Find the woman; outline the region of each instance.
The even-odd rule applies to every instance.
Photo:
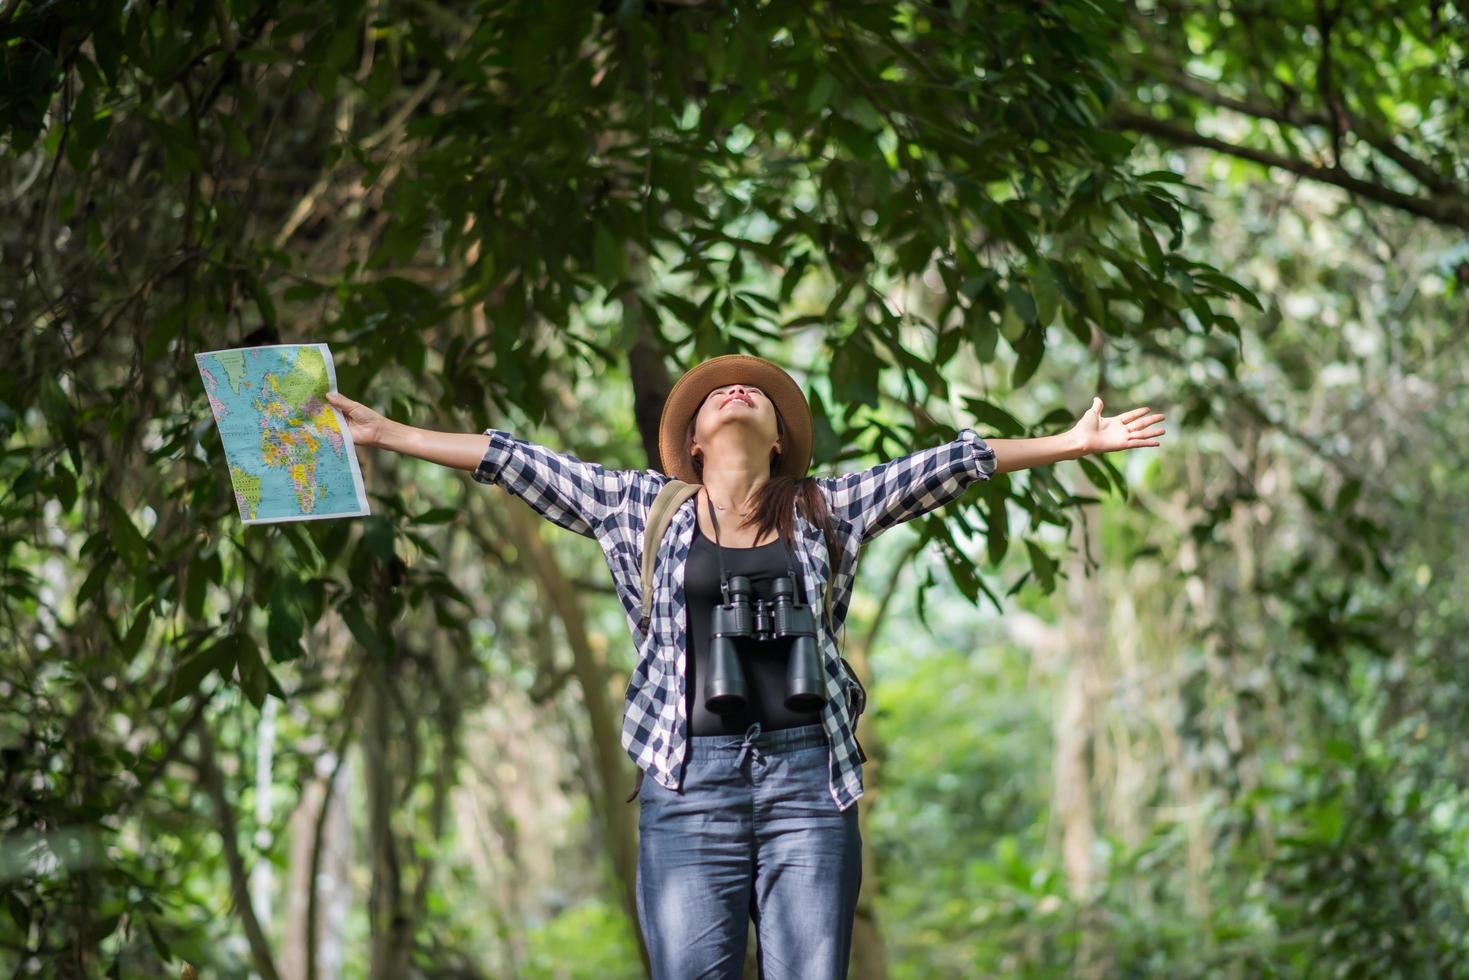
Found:
[[[759,357],[727,354],[696,365],[675,383],[662,409],[659,438],[661,470],[609,470],[491,428],[482,435],[435,432],[398,424],[337,393],[328,397],[346,416],[353,440],[470,471],[476,481],[501,485],[555,524],[599,541],[640,654],[627,688],[621,742],[639,769],[638,911],[656,980],[741,976],[749,919],[755,920],[761,976],[812,979],[846,977],[862,865],[856,801],[862,794],[862,751],[853,733],[866,696],[842,663],[837,644],[861,547],[883,530],[938,508],[989,475],[1102,452],[1159,444],[1161,414],[1144,417],[1147,407],[1104,419],[1099,397],[1068,433],[1037,438],[984,440],[966,427],[951,441],[850,474],[811,477],[812,423],[804,392],[782,368]],[[787,701],[790,642],[733,636],[745,699],[724,707],[710,687],[713,614],[737,574],[749,581],[749,602],[772,599],[778,578],[791,579],[793,603],[807,603],[814,614],[824,694],[818,707]],[[643,535],[654,500],[671,478],[700,487],[678,506],[656,547],[650,616],[643,617]]]

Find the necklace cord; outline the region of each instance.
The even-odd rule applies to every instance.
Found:
[[[705,492],[710,518],[715,534],[715,540],[720,572],[721,590],[725,603],[729,604],[729,582],[725,572],[722,544],[720,542],[719,527],[712,500],[712,495],[708,494],[706,486]],[[785,555],[787,570],[794,590],[803,588],[803,583],[794,566],[790,549],[784,545],[782,539],[782,549]],[[804,593],[800,593],[800,597],[804,599]]]

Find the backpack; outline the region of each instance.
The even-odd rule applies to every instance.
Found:
[[[644,533],[641,573],[643,610],[639,626],[645,633],[652,617],[654,566],[659,545],[675,512],[682,503],[697,492],[702,485],[671,479],[660,490],[650,509]],[[849,706],[854,726],[866,705],[866,692],[855,671],[845,657],[839,657],[841,666],[852,682]],[[823,599],[828,628],[832,627],[831,614],[831,587],[834,574],[829,574]],[[640,767],[637,776],[637,783],[627,802],[636,797],[645,774]],[[828,567],[834,570],[833,555],[828,554]],[[860,760],[867,761],[859,743],[858,747]]]

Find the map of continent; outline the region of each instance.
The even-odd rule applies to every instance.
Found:
[[[232,349],[195,354],[206,392],[224,446],[233,490],[242,521],[248,524],[369,515],[369,510],[355,451],[342,415],[324,398],[327,392],[336,390],[334,361],[326,344],[301,344]]]

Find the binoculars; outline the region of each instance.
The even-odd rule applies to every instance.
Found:
[[[819,711],[826,702],[824,674],[816,643],[816,620],[810,605],[793,601],[793,578],[784,575],[774,580],[774,599],[767,600],[752,596],[749,578],[738,574],[728,578],[724,591],[727,601],[713,609],[708,673],[705,682],[706,709],[717,714],[742,711],[746,704],[746,683],[734,639],[744,638],[761,643],[790,644],[785,705],[790,711]]]

